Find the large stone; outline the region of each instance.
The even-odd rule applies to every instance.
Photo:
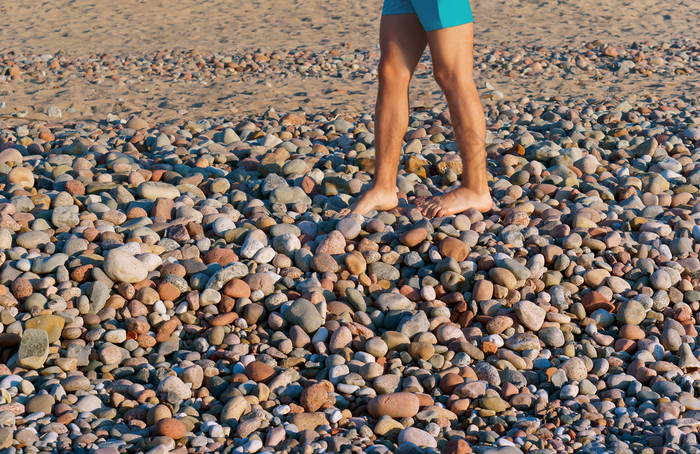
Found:
[[[355,219],[351,218],[344,218],[337,223],[336,229],[348,240],[353,240],[360,234],[361,230],[361,223]]]
[[[159,420],[158,420],[155,426],[156,431],[159,435],[169,437],[175,440],[178,440],[184,437],[187,431],[186,426],[180,420],[173,418],[164,418]]]
[[[416,446],[423,447],[437,448],[437,442],[431,434],[423,430],[413,427],[408,427],[399,432],[398,441],[399,445],[406,443],[410,443]]]
[[[658,146],[658,142],[654,138],[650,138],[636,146],[631,150],[632,154],[636,157],[649,156],[653,156]]]
[[[321,253],[326,253],[332,255],[342,254],[345,252],[346,242],[345,236],[338,230],[334,230],[329,233],[319,244],[315,251],[316,254]]]
[[[67,393],[71,393],[77,391],[86,391],[90,389],[91,383],[89,379],[85,376],[81,375],[72,375],[65,378],[61,381],[61,385]]]
[[[35,179],[32,170],[26,167],[15,167],[7,174],[7,179],[10,184],[15,184],[19,185],[25,189],[29,189],[33,187]]]
[[[64,227],[74,227],[78,225],[80,221],[79,216],[79,207],[76,205],[72,205],[68,206],[60,206],[53,209],[52,214],[51,220],[53,225],[57,228]]]
[[[236,396],[227,402],[221,412],[221,418],[220,418],[222,422],[227,422],[232,420],[239,421],[243,415],[251,411],[251,406],[246,399],[242,396]]]
[[[400,271],[395,267],[386,263],[382,262],[375,262],[370,264],[367,269],[368,273],[376,275],[378,280],[397,281],[400,279]]]
[[[54,272],[61,266],[63,266],[68,259],[68,255],[63,253],[56,253],[46,257],[36,257],[32,262],[32,272],[39,274],[46,274]]]
[[[619,306],[616,315],[617,320],[622,324],[639,325],[646,317],[646,310],[640,302],[636,300],[629,300],[627,301],[623,301]]]
[[[124,251],[117,249],[113,249],[106,256],[103,266],[104,271],[110,279],[117,282],[136,283],[146,279],[148,272],[146,265],[130,254]]]
[[[45,232],[41,231],[30,231],[19,234],[16,239],[17,245],[18,245],[27,249],[33,249],[51,242],[49,235]]]
[[[275,371],[273,367],[267,364],[260,361],[253,361],[245,367],[245,372],[248,377],[252,380],[258,383],[266,383],[270,381],[275,375]]]
[[[192,396],[192,392],[189,386],[182,381],[179,377],[175,376],[169,376],[160,383],[158,387],[158,391],[165,394],[174,394],[178,399],[183,400],[187,400]]]
[[[424,228],[414,228],[402,234],[399,239],[401,243],[407,246],[412,248],[419,245],[428,238],[428,231]]]
[[[310,413],[302,413],[294,414],[291,418],[291,423],[295,425],[300,431],[309,430],[315,430],[319,426],[329,424],[325,413],[321,412],[312,412]]]
[[[400,293],[390,292],[380,294],[376,301],[375,304],[382,312],[393,310],[412,310],[416,304]]]
[[[510,271],[504,268],[498,267],[494,267],[489,270],[489,276],[493,283],[499,285],[503,286],[509,290],[514,290],[517,284],[517,280],[514,274]]]
[[[95,395],[85,395],[76,402],[75,407],[80,413],[87,412],[92,412],[98,409],[103,407],[103,404],[99,397]]]
[[[56,401],[53,395],[47,394],[38,394],[28,399],[26,403],[25,408],[28,414],[39,412],[43,413],[47,415],[51,414]]]
[[[454,258],[458,262],[465,260],[469,252],[469,246],[461,240],[451,237],[446,237],[440,242],[439,247],[439,251],[442,257],[449,257]]]
[[[136,116],[132,116],[127,122],[125,126],[130,129],[138,130],[147,129],[149,128],[149,123],[145,120],[141,118]]]
[[[323,317],[312,302],[302,298],[298,298],[286,311],[284,317],[287,322],[293,325],[297,325],[302,328],[305,332],[310,334],[315,332],[322,326],[325,321]]]
[[[21,153],[18,149],[14,148],[8,148],[0,151],[0,163],[9,164],[9,163],[20,164],[24,161]]]
[[[0,427],[0,449],[3,450],[11,447],[13,442],[13,429],[10,427]]]
[[[378,396],[371,399],[368,404],[368,411],[372,417],[377,418],[384,416],[389,416],[393,418],[413,417],[418,413],[419,407],[419,402],[418,398],[415,394],[406,392],[400,392],[396,393],[388,394]]]
[[[273,203],[292,204],[301,202],[311,206],[311,200],[301,187],[290,187],[284,188],[280,187],[273,190],[270,195],[270,202]]]
[[[494,411],[499,413],[505,411],[508,407],[508,403],[504,401],[501,397],[497,396],[487,396],[480,399],[480,406],[485,409]]]
[[[569,359],[562,364],[560,368],[565,372],[568,379],[578,381],[585,379],[587,376],[587,370],[584,361],[578,357],[574,357]]]
[[[329,401],[329,387],[332,391],[332,385],[328,382],[324,382],[320,383],[316,383],[304,389],[301,394],[300,399],[300,403],[305,410],[309,412],[314,412],[321,408],[325,404]]]
[[[669,274],[666,270],[662,269],[657,269],[650,277],[650,283],[654,289],[661,290],[669,290],[672,285],[672,280]]]
[[[529,333],[518,333],[506,339],[505,343],[506,347],[510,349],[515,351],[536,350],[540,350],[540,341],[538,337],[533,334]]]
[[[398,328],[398,331],[406,336],[410,339],[412,337],[416,334],[428,331],[430,327],[430,322],[425,312],[420,309],[417,313],[406,319],[402,322]]]
[[[478,302],[489,300],[493,297],[494,287],[492,282],[486,279],[483,279],[476,281],[473,287],[472,294],[473,299]]]
[[[533,331],[537,331],[541,328],[546,316],[546,311],[532,302],[524,300],[513,305],[514,311],[523,325],[527,328]]]
[[[18,356],[18,361],[21,366],[30,369],[40,369],[44,364],[48,356],[49,350],[49,336],[46,330],[40,329],[30,329],[24,331],[20,345]]]

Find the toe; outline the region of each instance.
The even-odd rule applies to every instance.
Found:
[[[434,203],[428,207],[426,211],[426,215],[432,218],[433,216],[434,218],[439,209],[439,205],[438,205]]]
[[[434,205],[434,204],[428,202],[424,204],[419,208],[421,212],[424,216],[428,216],[428,214]]]

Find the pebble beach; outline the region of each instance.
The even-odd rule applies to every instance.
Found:
[[[339,216],[370,184],[375,165],[373,105],[378,57],[375,26],[361,21],[365,6],[332,4],[351,19],[336,30],[321,12],[308,21],[327,34],[298,40],[271,32],[264,46],[253,32],[270,25],[249,11],[241,20],[241,42],[213,42],[193,24],[192,36],[155,37],[123,52],[113,40],[89,49],[76,36],[56,34],[57,48],[29,27],[0,48],[0,454],[243,453],[442,454],[695,453],[700,451],[700,67],[700,43],[680,17],[656,18],[677,26],[644,35],[626,22],[595,39],[562,16],[560,41],[544,31],[504,27],[492,4],[474,4],[487,26],[475,45],[475,75],[487,119],[486,153],[494,209],[441,218],[424,218],[416,203],[458,186],[462,170],[448,111],[432,77],[428,53],[420,63],[413,83],[410,122],[404,138],[398,177],[399,207],[386,212]],[[172,22],[200,13],[185,1]],[[290,1],[304,22],[309,2]],[[700,12],[680,2],[689,24]],[[271,12],[275,2],[262,1],[250,8]],[[182,49],[199,36],[208,48]],[[523,14],[537,10],[536,2],[524,2]]]

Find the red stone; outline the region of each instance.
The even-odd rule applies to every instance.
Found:
[[[450,237],[446,237],[440,242],[439,246],[439,250],[440,254],[444,257],[449,257],[454,258],[458,262],[465,260],[469,252],[469,246],[461,240],[454,238]]]
[[[600,293],[596,291],[587,292],[582,298],[581,302],[585,309],[588,314],[590,314],[598,309],[603,309],[608,311],[612,313],[614,310],[614,306],[605,296]]]
[[[402,234],[399,239],[401,243],[408,247],[412,248],[420,244],[427,239],[428,233],[426,229],[422,228],[417,228],[408,231]]]
[[[265,363],[258,361],[254,361],[245,366],[245,372],[248,377],[252,380],[256,382],[261,382],[265,383],[269,381],[274,377],[275,373],[274,368]]]
[[[230,263],[238,261],[238,257],[232,249],[224,248],[216,248],[207,252],[202,258],[206,264],[217,263],[222,266],[226,266]]]
[[[187,431],[185,425],[180,421],[174,418],[164,418],[156,422],[155,426],[156,432],[160,435],[169,437],[175,440],[179,440],[185,436]]]

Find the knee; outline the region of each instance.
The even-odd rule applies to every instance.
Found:
[[[402,68],[401,65],[396,64],[387,59],[381,59],[378,68],[378,75],[379,83],[389,87],[395,87],[403,89],[408,89],[409,83],[410,85],[411,73],[406,68]]]
[[[433,77],[437,83],[444,92],[457,90],[464,91],[474,84],[471,70],[461,69],[451,67],[435,66],[433,72]]]

